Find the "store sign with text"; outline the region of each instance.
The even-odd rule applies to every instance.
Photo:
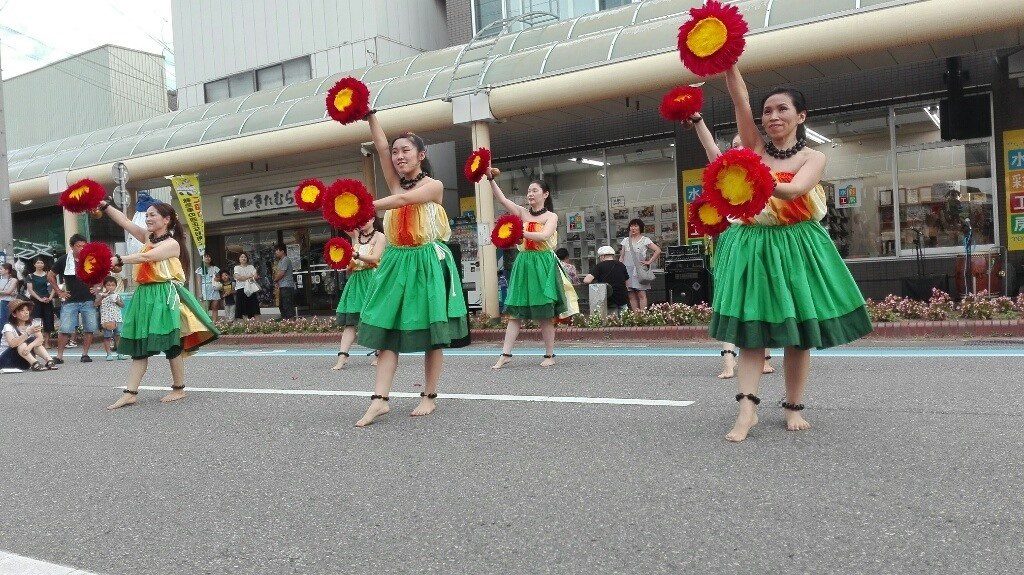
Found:
[[[294,190],[289,188],[224,196],[222,200],[222,215],[227,216],[282,210],[297,210],[293,195]]]
[[[1007,248],[1011,251],[1024,250],[1024,129],[1004,131],[1004,153],[1006,188]]]

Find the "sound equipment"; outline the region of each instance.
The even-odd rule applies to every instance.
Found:
[[[692,305],[702,302],[709,302],[711,298],[711,275],[708,269],[704,246],[700,244],[691,245],[671,246],[667,247],[665,253],[665,286],[669,303],[681,303]]]

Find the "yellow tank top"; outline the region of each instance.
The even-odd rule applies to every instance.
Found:
[[[420,246],[437,241],[448,241],[451,236],[451,230],[446,212],[442,206],[434,202],[410,205],[387,211],[383,219],[384,231],[388,243],[395,246],[410,247]]]
[[[546,240],[542,241],[524,239],[518,247],[520,251],[552,251],[558,246],[558,235],[557,230]],[[543,223],[538,221],[533,221],[525,223],[525,231],[536,233],[543,231]]]
[[[742,223],[767,226],[777,226],[790,225],[806,221],[820,221],[827,214],[827,206],[824,188],[819,184],[806,194],[791,200],[787,200],[771,197],[763,210],[756,216],[747,219]],[[778,182],[785,183],[792,181],[794,174],[786,172],[775,172],[775,177]]]
[[[185,275],[180,261],[178,257],[174,257],[157,262],[146,262],[135,265],[134,276],[135,281],[140,284],[163,283],[172,281],[182,283],[185,281]],[[154,247],[147,242],[142,248],[141,254],[149,251]]]

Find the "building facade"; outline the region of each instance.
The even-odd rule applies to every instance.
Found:
[[[368,133],[362,123],[341,127],[325,117],[323,94],[341,76],[354,75],[367,83],[388,134],[414,129],[430,143],[432,160],[449,190],[445,200],[470,284],[489,282],[479,268],[491,247],[478,241],[487,224],[486,197],[457,174],[462,162],[487,133],[506,193],[521,200],[532,177],[549,179],[560,220],[560,241],[578,267],[587,271],[601,245],[616,245],[634,216],[662,247],[707,240],[688,235],[685,217],[687,197],[695,193],[706,158],[692,134],[658,117],[660,95],[675,85],[699,81],[683,68],[676,53],[676,34],[694,0],[648,0],[475,39],[465,37],[455,24],[473,26],[482,8],[468,1],[447,3],[447,35],[464,43],[261,90],[195,105],[95,139],[74,159],[27,150],[11,151],[11,174],[16,199],[45,194],[47,173],[68,169],[72,177],[106,178],[111,161],[125,160],[139,188],[161,185],[164,174],[199,172],[210,250],[222,266],[243,249],[264,260],[277,241],[296,247],[308,310],[328,310],[337,295],[339,279],[327,273],[317,254],[332,232],[319,217],[298,212],[288,198],[301,178],[359,177],[383,193],[374,158],[366,158]],[[969,6],[956,0],[827,0],[752,0],[737,3],[751,27],[741,64],[756,104],[774,85],[793,85],[808,95],[812,146],[830,156],[823,182],[832,200],[825,224],[867,297],[927,292],[930,287],[1016,293],[1024,251],[1024,164],[1017,166],[1014,151],[1024,152],[1024,96],[1015,67],[1024,44],[1024,16],[1011,0],[980,0]],[[705,82],[705,117],[724,145],[735,131],[732,107],[720,78]],[[293,60],[302,54],[280,53],[277,60],[245,64],[248,71]],[[659,279],[657,297],[669,298],[672,287]],[[965,246],[975,255],[965,261]],[[964,24],[950,29],[951,18]]]

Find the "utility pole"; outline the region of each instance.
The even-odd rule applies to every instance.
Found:
[[[7,145],[5,127],[3,100],[3,81],[0,77],[0,252],[5,262],[13,261],[14,256],[13,243],[13,234],[12,211],[8,166]]]

